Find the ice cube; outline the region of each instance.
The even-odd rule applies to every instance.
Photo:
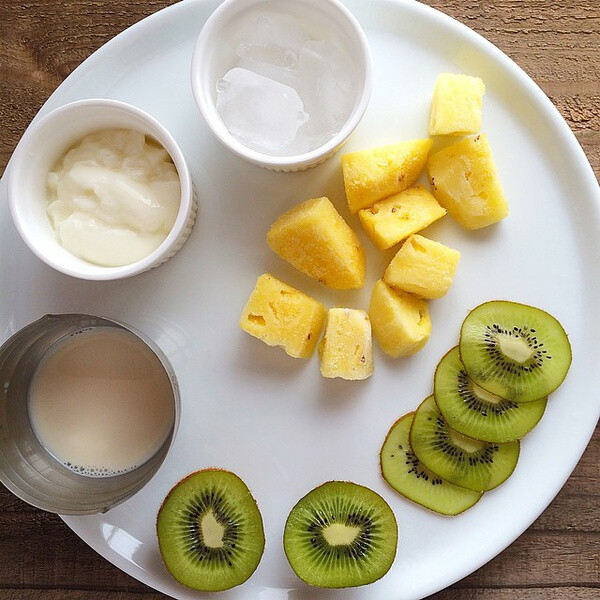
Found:
[[[283,47],[273,43],[266,42],[256,43],[244,42],[239,45],[236,50],[236,56],[241,59],[248,58],[258,63],[263,63],[290,70],[295,67],[298,58],[297,53],[288,47]]]
[[[308,120],[309,116],[304,110],[304,105],[296,90],[289,86],[244,68],[234,67],[217,82],[217,110],[230,133],[248,147],[271,154],[284,153],[286,146],[293,142],[300,127]]]
[[[354,101],[354,82],[350,74],[353,72],[347,56],[336,44],[328,40],[309,40],[304,44],[299,53],[297,68],[297,90],[311,116],[311,123],[305,127],[306,135],[318,138],[322,144],[338,131],[351,114]]]
[[[292,87],[296,87],[297,81],[295,67],[297,61],[297,57],[289,58],[282,49],[248,44],[245,43],[238,46],[236,53],[237,55],[236,66],[241,67],[258,74]]]
[[[236,48],[236,59],[235,66],[239,66],[279,82],[294,87],[296,83],[295,72],[300,48],[309,40],[308,36],[291,15],[274,12],[267,12],[250,20],[242,30],[243,36]]]
[[[245,21],[239,32],[239,39],[244,53],[253,48],[271,51],[271,58],[282,62],[282,66],[293,67],[298,57],[299,50],[310,38],[305,30],[300,24],[298,18],[293,15],[282,12],[270,10]]]

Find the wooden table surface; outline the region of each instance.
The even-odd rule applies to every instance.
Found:
[[[598,0],[427,0],[428,4],[468,25],[501,48],[538,83],[564,116],[584,149],[597,176],[600,172],[600,6]],[[132,23],[174,2],[167,0],[4,0],[0,1],[0,167],[2,171],[28,123],[59,83],[96,49]],[[600,594],[600,429],[599,426],[577,468],[551,505],[519,539],[485,566],[448,589],[431,597],[437,600],[529,600],[540,599],[599,600]],[[67,528],[58,517],[29,507],[0,486],[0,599],[77,600],[118,600],[166,598],[107,563]],[[597,388],[589,392],[599,397]]]

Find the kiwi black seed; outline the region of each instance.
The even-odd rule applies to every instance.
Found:
[[[430,470],[454,484],[477,491],[486,491],[494,488],[507,479],[516,466],[518,460],[520,445],[518,440],[505,443],[488,442],[477,440],[459,433],[447,424],[435,402],[434,397],[430,396],[423,401],[416,411],[410,430],[410,444],[417,458]]]
[[[482,492],[470,490],[453,484],[426,468],[416,456],[410,445],[409,434],[415,413],[409,413],[399,419],[391,428],[382,447],[380,455],[380,464],[383,477],[395,490],[405,497],[433,511],[446,515],[457,515],[474,505],[482,497]]]
[[[292,568],[299,578],[311,585],[328,588],[341,588],[365,585],[380,579],[390,568],[395,557],[398,535],[397,523],[391,508],[379,494],[365,487],[351,482],[331,481],[316,488],[303,497],[292,509],[286,521],[283,540],[285,553]]]
[[[181,481],[169,492],[158,513],[157,526],[159,548],[166,567],[174,578],[188,587],[203,591],[219,591],[229,589],[246,581],[257,567],[263,554],[265,541],[262,518],[255,500],[242,480],[231,472],[215,469],[208,469],[193,473]]]
[[[563,382],[571,363],[571,349],[566,332],[557,319],[539,308],[507,301],[489,301],[475,308],[466,316],[461,329],[459,346],[461,359],[469,376],[477,385],[491,393],[515,402],[528,402],[545,397],[553,391]]]
[[[453,428],[463,434],[479,440],[494,442],[508,442],[520,438],[533,429],[543,415],[547,404],[547,397],[525,403],[519,403],[501,398],[484,390],[469,378],[459,356],[459,350],[456,346],[444,356],[436,368],[434,379],[434,394],[435,400],[446,422]]]

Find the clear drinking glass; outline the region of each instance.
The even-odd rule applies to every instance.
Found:
[[[129,326],[106,318],[80,314],[47,315],[23,328],[11,337],[0,349],[0,480],[10,491],[29,504],[54,513],[76,515],[105,512],[130,497],[147,483],[158,470],[165,458],[175,435],[179,418],[180,396],[176,377],[170,364],[160,349],[142,334]],[[173,408],[173,422],[166,440],[154,455],[135,469],[114,476],[92,477],[75,473],[50,454],[35,435],[29,415],[28,405],[29,387],[34,373],[43,356],[55,345],[71,336],[98,327],[113,327],[134,335],[154,353],[165,372],[171,385]]]

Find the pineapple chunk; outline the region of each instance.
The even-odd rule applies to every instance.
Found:
[[[359,218],[367,234],[379,249],[384,250],[391,247],[416,232],[426,227],[446,214],[446,210],[440,206],[434,197],[424,186],[419,185],[378,202],[370,208],[359,210]]]
[[[440,243],[431,240],[420,235],[416,234],[409,237],[395,255],[384,273],[383,280],[391,287],[415,294],[421,297],[430,299],[442,297],[446,294],[452,282],[460,256],[459,252]]]
[[[331,308],[328,312],[325,334],[319,345],[320,365],[322,376],[329,378],[339,377],[348,380],[360,380],[368,378],[373,372],[372,336],[369,317],[364,310],[344,308]]]
[[[308,358],[312,355],[324,324],[326,313],[325,307],[318,301],[267,273],[258,278],[254,289],[244,309],[240,319],[240,325],[243,330],[271,346],[282,346],[288,355],[298,358]]]
[[[419,176],[423,168],[433,141],[429,139],[417,139],[377,148],[349,153],[342,156],[342,166],[345,189],[350,212],[354,214],[360,209],[370,207],[376,202],[411,187]]]
[[[508,206],[496,169],[489,144],[485,133],[472,138],[466,138],[431,155],[428,160],[427,167],[434,195],[440,204],[463,226],[468,229],[478,229],[497,222],[508,215]]]
[[[462,135],[475,134],[481,129],[483,96],[485,92],[485,86],[481,78],[460,74],[443,73],[438,76],[435,86],[431,107],[428,131],[429,135]]]
[[[365,254],[356,234],[347,224],[327,197],[309,200],[295,207],[280,217],[272,226],[267,234],[267,241],[272,250],[299,270],[329,287],[336,289],[355,289],[363,286],[365,278]]]
[[[423,348],[428,341],[431,331],[431,323],[428,306],[425,300],[405,292],[392,290],[381,278],[375,283],[370,301],[369,312],[374,334],[385,353],[394,358],[414,354]]]

